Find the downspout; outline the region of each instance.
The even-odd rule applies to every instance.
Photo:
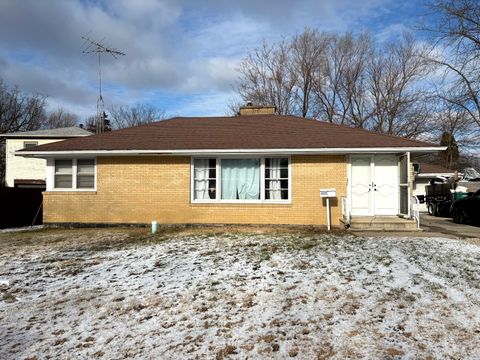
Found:
[[[412,192],[411,183],[411,172],[412,170],[410,158],[410,152],[406,152],[407,158],[408,169],[407,174],[407,181],[408,185],[407,189],[408,193],[408,201],[407,205],[408,211],[408,218],[411,218],[411,196]]]

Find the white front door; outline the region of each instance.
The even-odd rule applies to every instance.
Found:
[[[394,155],[375,155],[374,160],[374,171],[375,173],[373,186],[374,202],[374,215],[398,215],[398,191],[397,178],[398,166],[397,157]]]
[[[351,166],[351,187],[350,191],[351,197],[351,215],[357,215],[369,216],[380,215],[394,215],[398,214],[398,164],[396,155],[359,155],[357,156],[351,156],[350,162]]]
[[[373,155],[367,155],[363,156],[359,156],[351,157],[351,215],[364,215],[368,216],[373,215],[372,196],[372,173]]]

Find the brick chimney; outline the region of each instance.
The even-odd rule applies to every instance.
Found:
[[[246,105],[239,108],[239,114],[240,116],[249,115],[262,115],[275,114],[276,109],[275,106],[269,106],[271,105],[264,106],[260,105],[255,107],[251,101],[247,101]]]

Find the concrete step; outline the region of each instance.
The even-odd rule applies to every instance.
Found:
[[[417,225],[415,219],[407,219],[396,216],[367,217],[351,217],[350,222],[349,230],[356,231],[417,231]],[[341,223],[345,224],[345,220],[341,219]]]

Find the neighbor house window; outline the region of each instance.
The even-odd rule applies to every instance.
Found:
[[[290,200],[289,158],[284,157],[280,158],[197,158],[192,161],[192,200],[200,202],[269,202],[285,202]]]
[[[23,144],[23,149],[27,149],[35,147],[39,144],[38,143],[37,141],[24,141]]]
[[[95,159],[58,159],[54,161],[54,189],[95,189]]]

